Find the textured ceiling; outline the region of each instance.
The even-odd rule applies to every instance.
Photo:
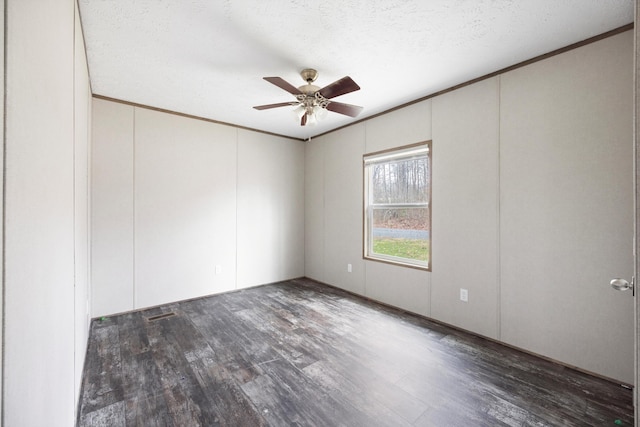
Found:
[[[394,107],[633,22],[634,0],[322,0],[79,0],[92,88],[94,94],[302,139],[317,135]],[[294,101],[293,95],[263,80],[262,76],[280,76],[296,87],[304,84],[298,73],[304,68],[315,68],[320,73],[316,85],[322,87],[348,74],[362,89],[333,100],[363,106],[364,110],[356,119],[330,112],[319,125],[301,127],[287,107],[258,111],[251,106]]]

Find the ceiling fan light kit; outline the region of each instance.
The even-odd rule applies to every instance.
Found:
[[[256,106],[252,108],[259,110],[269,109],[286,106],[296,106],[292,113],[301,126],[313,126],[327,115],[327,110],[352,117],[356,117],[361,111],[363,107],[333,101],[330,99],[345,94],[361,89],[348,75],[322,88],[312,84],[317,79],[318,73],[315,69],[305,69],[300,72],[302,79],[308,83],[297,88],[279,77],[264,77],[265,80],[296,96],[296,101]]]

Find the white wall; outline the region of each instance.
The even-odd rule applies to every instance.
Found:
[[[76,3],[75,11],[74,44],[74,171],[74,202],[75,206],[74,219],[74,255],[75,275],[74,279],[75,303],[75,382],[76,390],[74,402],[78,400],[82,379],[82,375],[87,346],[90,320],[90,287],[89,208],[90,142],[91,126],[91,89],[89,79],[87,62],[78,8]]]
[[[306,144],[305,170],[306,176],[306,247],[305,273],[308,277],[424,315],[430,315],[430,275],[425,271],[363,260],[363,226],[363,185],[362,158],[363,154],[431,139],[431,101],[424,101],[356,125],[325,135]],[[347,272],[347,264],[352,264],[352,273]]]
[[[433,188],[432,192],[433,204],[432,228],[434,237],[432,245],[433,265],[431,283],[432,317],[495,339],[499,337],[498,310],[499,281],[498,276],[498,187],[499,78],[492,78],[433,99]],[[460,287],[468,290],[469,302],[464,304],[459,298]]]
[[[80,381],[78,374],[83,363],[87,329],[86,299],[87,295],[87,174],[88,82],[82,40],[73,0],[43,3],[35,7],[28,1],[6,1],[6,91],[5,226],[5,275],[3,425],[12,426],[68,426],[74,424],[76,398]]]
[[[630,294],[612,291],[607,282],[614,277],[630,278],[633,274],[633,146],[632,129],[633,107],[633,39],[631,31],[506,74],[501,79],[500,155],[501,197],[501,295],[502,339],[518,346],[631,382],[633,371],[633,302]]]
[[[324,173],[325,163],[324,158],[325,144],[305,143],[305,191],[305,206],[304,210],[305,218],[305,275],[309,277],[323,277],[325,247],[324,249],[325,221],[325,196]]]
[[[0,100],[5,101],[5,64],[4,60],[5,48],[5,23],[3,19],[0,23],[0,68],[2,71],[0,82]],[[4,188],[4,172],[0,177],[0,213],[0,220],[4,225],[4,201],[5,197]],[[0,388],[1,390],[4,380],[3,368],[4,364],[4,350],[0,350]],[[2,146],[2,151],[0,154],[0,170],[4,171],[5,159],[4,149],[5,147],[5,141],[3,137]],[[0,292],[0,319],[4,319],[4,292]],[[4,227],[0,227],[0,253],[4,253]],[[0,280],[2,284],[2,289],[5,289],[4,272],[4,262],[0,262]],[[0,391],[0,426],[4,418],[3,413],[3,395]],[[4,321],[2,321],[2,327],[0,327],[0,342],[4,342]],[[4,117],[4,102],[0,102],[0,117]],[[4,17],[5,7],[5,2],[0,3],[0,12]],[[6,122],[3,118],[2,123],[2,131],[4,136]]]
[[[276,137],[244,130],[238,130],[237,200],[237,287],[240,288],[274,282],[287,278],[302,277],[304,272],[304,143],[300,141]]]
[[[431,312],[431,275],[421,270],[396,266],[384,263],[366,261],[364,264],[366,293],[368,297],[420,314],[429,316]],[[432,136],[432,101],[424,101],[390,113],[373,120],[366,122],[365,153],[370,153],[408,144],[431,140]],[[360,190],[358,208],[362,213],[362,186]],[[357,237],[362,256],[362,230]],[[357,172],[362,176],[362,156],[360,156],[360,165]],[[395,284],[390,288],[389,283]]]
[[[631,297],[608,288],[610,278],[632,276],[632,32],[629,31],[554,57],[314,139],[306,148],[306,275],[310,277],[591,371],[629,383],[633,382],[633,305]],[[362,260],[362,154],[431,139],[433,153],[432,273]],[[459,288],[469,289],[469,303],[459,302]],[[353,263],[354,273],[346,273],[346,263]]]
[[[135,307],[145,307],[235,289],[236,242],[235,237],[236,215],[236,129],[145,109],[135,108],[134,234]],[[220,266],[220,274],[215,273],[215,265]]]
[[[134,280],[134,270],[133,266],[134,254],[133,236],[134,230],[134,157],[133,134],[134,110],[126,105],[94,100],[92,106],[91,184],[91,269],[92,315],[97,316],[129,310],[134,304],[133,284]]]
[[[92,262],[93,316],[102,316],[144,307],[303,276],[304,271],[304,146],[302,142],[94,98],[93,119],[92,175]]]
[[[363,180],[361,171],[362,157],[365,142],[364,133],[364,125],[351,126],[322,139],[324,151],[324,256],[324,277],[327,282],[353,292],[365,293],[365,271],[362,257],[361,226],[351,227],[352,224],[360,224],[362,219],[361,197],[350,197],[361,193]],[[352,264],[352,273],[347,273],[347,264]],[[331,244],[333,241],[340,244]]]

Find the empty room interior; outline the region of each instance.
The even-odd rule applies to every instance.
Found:
[[[612,278],[624,290],[634,275],[635,77],[635,2],[630,0],[510,1],[303,1],[5,0],[2,4],[3,119],[2,188],[1,420],[3,426],[194,425],[375,425],[406,426],[635,425],[636,335],[633,291],[612,289]]]

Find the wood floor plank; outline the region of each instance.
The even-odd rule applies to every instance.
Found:
[[[122,369],[118,329],[118,325],[112,321],[105,322],[94,322],[90,332],[92,338],[88,347],[86,366],[92,367],[83,376],[81,403],[82,410],[78,416],[83,416],[95,410],[120,402],[124,399],[124,392],[122,378]]]
[[[121,339],[120,343],[123,360],[122,368],[126,407],[126,425],[165,426],[170,426],[174,424],[170,414],[164,392],[164,386],[161,379],[163,373],[158,366],[149,341],[147,326],[145,319],[149,312],[125,314],[120,322]],[[139,344],[143,342],[147,344],[143,346]],[[127,337],[126,332],[132,334]]]
[[[291,365],[285,360],[280,359],[265,365],[265,374],[248,383],[243,385],[243,389],[251,399],[262,412],[264,417],[274,425],[317,426],[363,426],[380,425],[370,414],[361,413],[348,402],[337,400],[335,396],[324,393],[321,387],[297,369],[291,369]]]
[[[300,369],[318,360],[316,355],[322,352],[318,346],[313,340],[309,340],[295,333],[296,327],[292,324],[279,318],[279,316],[271,312],[263,310],[251,310],[236,311],[236,315],[247,325],[260,331],[265,338],[271,343],[271,347],[277,352],[279,356],[287,360]]]
[[[426,409],[427,405],[412,398],[408,395],[404,396],[403,405],[397,405],[398,401],[394,398],[397,390],[391,390],[383,383],[378,383],[368,380],[366,386],[361,382],[339,372],[330,364],[320,361],[303,368],[304,373],[316,383],[320,385],[326,393],[341,401],[346,401],[362,412],[367,414],[374,419],[377,425],[386,426],[411,426]]]
[[[80,425],[90,425],[96,427],[103,427],[122,426],[126,425],[125,409],[125,405],[124,401],[119,401],[110,405],[109,405],[83,415],[80,421]]]
[[[143,353],[149,350],[149,344],[144,317],[141,313],[130,313],[120,316],[118,321],[121,350],[126,351],[133,355]]]
[[[245,329],[234,315],[222,307],[207,314],[196,314],[191,317],[192,322],[201,332],[214,352],[217,362],[224,365],[234,378],[242,384],[263,373],[260,367],[262,363],[281,357],[269,344],[269,340],[256,330]],[[223,328],[222,325],[229,325]]]
[[[126,426],[165,427],[177,426],[168,411],[167,405],[163,392],[158,394],[142,392],[136,395],[128,397],[125,402],[125,412]],[[92,424],[81,424],[83,425],[92,426]],[[113,424],[113,426],[121,425],[123,424]]]
[[[609,382],[422,318],[369,301],[305,278],[192,300],[92,321],[78,414],[78,426],[341,426],[576,426],[633,425],[632,391]]]
[[[225,367],[212,358],[207,357],[191,361],[191,365],[196,375],[196,379],[206,397],[208,402],[220,416],[215,419],[216,425],[233,427],[238,426],[264,426],[266,423],[250,399],[244,393],[238,383]]]
[[[186,336],[192,337],[194,345],[198,340],[196,332],[191,323],[181,316],[176,316],[169,318],[161,319],[149,324],[148,329],[150,346],[154,360],[161,374],[160,381],[169,414],[176,425],[209,425],[214,423],[219,417],[211,405],[202,390],[180,344],[186,345],[189,349],[193,350],[193,345],[187,344]]]

